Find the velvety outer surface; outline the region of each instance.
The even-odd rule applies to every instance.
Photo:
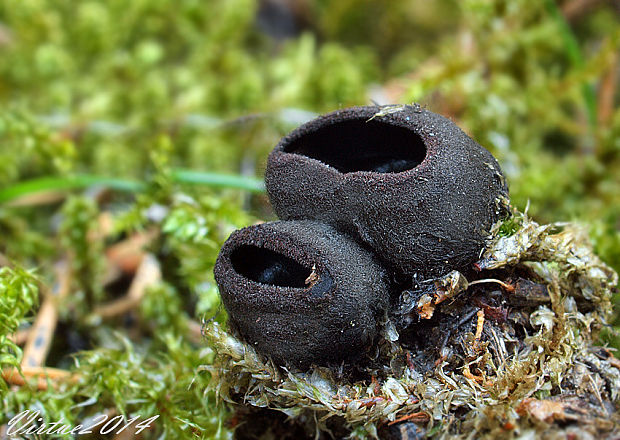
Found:
[[[311,219],[326,222],[348,233],[371,247],[384,262],[400,272],[409,275],[435,276],[449,271],[468,267],[479,258],[492,225],[503,215],[508,189],[498,163],[488,151],[470,138],[449,119],[415,106],[406,106],[399,111],[384,107],[370,106],[344,109],[317,118],[299,127],[283,139],[270,154],[265,176],[267,192],[277,215],[282,219]]]
[[[329,364],[357,358],[370,346],[377,332],[377,321],[387,310],[389,293],[384,270],[373,255],[348,238],[327,225],[311,221],[278,221],[248,227],[233,233],[221,249],[214,271],[224,305],[228,313],[230,327],[260,352],[272,357],[276,363],[292,365],[302,368],[312,364]]]

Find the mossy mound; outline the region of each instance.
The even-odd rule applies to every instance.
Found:
[[[211,385],[220,399],[233,405],[243,420],[261,416],[262,424],[249,423],[237,431],[237,438],[275,438],[274,433],[321,438],[485,438],[606,438],[619,433],[620,362],[607,349],[595,346],[600,328],[606,325],[611,312],[610,299],[619,277],[595,255],[585,232],[571,223],[540,225],[517,211],[511,218],[495,226],[490,244],[477,265],[479,272],[468,280],[459,271],[421,283],[414,289],[403,292],[383,325],[382,338],[373,356],[355,364],[297,371],[281,368],[213,322],[203,329],[218,353],[213,365],[205,366],[212,374]]]

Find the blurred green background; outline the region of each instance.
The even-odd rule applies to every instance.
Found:
[[[12,264],[0,277],[0,367],[19,364],[20,349],[7,335],[27,327],[35,315],[39,286],[54,284],[53,263],[69,256],[73,273],[71,301],[59,306],[60,322],[48,366],[81,371],[82,381],[46,391],[11,387],[0,379],[0,423],[23,408],[44,407],[46,419],[79,421],[112,407],[124,414],[162,415],[146,438],[229,437],[222,409],[207,392],[208,373],[195,373],[214,354],[187,335],[190,323],[215,314],[219,303],[211,269],[220,246],[234,228],[274,216],[259,188],[268,152],[286,132],[318,113],[352,105],[417,102],[452,119],[497,157],[509,180],[512,204],[541,222],[578,221],[588,228],[599,255],[620,271],[620,25],[620,2],[613,0],[440,0],[435,2],[358,0],[136,0],[132,1],[4,0],[0,3],[0,203],[0,257]],[[104,285],[104,248],[137,232],[154,227],[160,232],[150,248],[162,266],[162,281],[150,290],[136,311],[107,322],[88,320],[91,309],[116,297],[122,287]],[[41,198],[41,189],[73,187],[77,176],[89,184],[72,191]],[[101,213],[111,214],[113,226],[105,236],[97,235]],[[115,179],[104,196],[99,189],[102,177]],[[22,186],[24,182],[44,177],[54,179]],[[178,170],[194,170],[204,174],[187,174]],[[18,192],[22,198],[5,203]]]

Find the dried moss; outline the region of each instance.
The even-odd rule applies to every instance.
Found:
[[[534,433],[542,438],[553,438],[571,432],[584,438],[588,435],[609,435],[620,432],[617,406],[620,390],[620,370],[608,351],[595,345],[598,332],[608,321],[611,311],[610,299],[618,280],[617,275],[596,256],[583,230],[571,224],[540,225],[518,212],[513,219],[521,226],[507,237],[504,224],[496,225],[493,238],[478,264],[480,271],[476,278],[469,281],[457,272],[425,283],[422,290],[402,293],[399,304],[383,327],[383,339],[374,358],[355,365],[345,365],[339,370],[315,367],[305,371],[288,370],[278,367],[215,323],[209,324],[204,331],[218,353],[213,364],[205,367],[213,376],[211,387],[222,400],[231,404],[278,410],[327,437],[334,424],[345,429],[355,438],[375,437],[392,422],[409,415],[432,438],[513,438]],[[420,314],[415,322],[404,325],[397,323],[404,313],[417,314],[423,289],[429,292],[433,318]],[[479,339],[475,334],[480,315],[485,316]],[[445,338],[434,339],[438,329]],[[542,297],[535,287],[544,286]]]

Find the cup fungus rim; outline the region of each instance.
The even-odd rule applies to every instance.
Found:
[[[405,105],[402,109],[408,116],[401,116],[397,113],[379,114],[382,108],[387,106],[359,106],[340,109],[317,117],[295,128],[278,143],[270,155],[278,154],[288,158],[293,157],[318,164],[327,171],[344,179],[354,179],[359,178],[366,179],[371,176],[376,180],[393,180],[397,178],[405,179],[423,172],[428,168],[439,146],[437,137],[430,134],[421,126],[416,124],[410,114],[424,114],[432,116],[437,116],[430,111],[411,105]],[[313,135],[320,131],[342,123],[353,122],[372,122],[385,126],[409,131],[408,137],[416,137],[423,149],[423,157],[417,164],[401,171],[391,171],[385,172],[370,170],[342,171],[328,162],[297,151],[286,151],[290,146],[304,137]]]
[[[322,260],[318,254],[318,258],[312,259],[305,250],[303,246],[294,246],[287,240],[283,242],[278,241],[274,242],[270,240],[261,240],[261,245],[251,242],[225,243],[221,257],[225,258],[226,262],[225,265],[229,267],[230,271],[227,276],[234,276],[237,280],[262,289],[268,289],[273,292],[279,292],[281,296],[282,292],[301,293],[308,293],[317,287],[321,287],[321,282],[326,274],[330,281],[327,289],[322,291],[322,295],[328,294],[336,288],[336,280],[327,267],[322,264]],[[309,271],[309,275],[316,273],[319,277],[318,281],[305,287],[297,287],[260,282],[238,271],[233,262],[233,253],[240,248],[245,246],[254,247],[258,249],[262,249],[276,253],[286,258],[294,261]],[[274,232],[263,230],[264,224],[258,224],[246,227],[233,232],[231,236],[236,234],[239,239],[246,234],[251,234],[253,229],[259,232],[254,238],[272,234]],[[284,250],[291,251],[293,248],[296,251],[293,258],[282,251]],[[279,232],[276,234],[281,238],[288,238],[287,234]],[[313,297],[313,295],[306,295],[307,299]]]

